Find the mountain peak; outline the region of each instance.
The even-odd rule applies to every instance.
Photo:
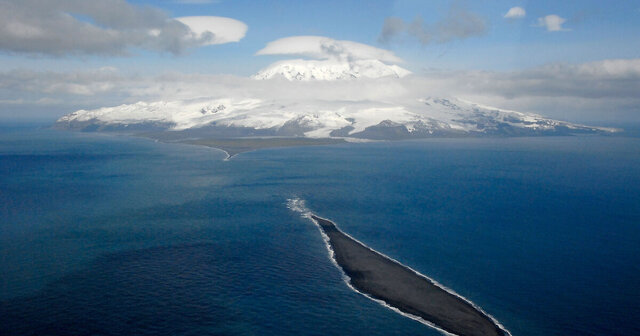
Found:
[[[335,59],[321,60],[311,60],[296,59],[277,62],[260,71],[251,78],[261,80],[281,77],[291,81],[299,80],[300,81],[323,80],[327,81],[336,80],[347,80],[361,78],[372,78],[391,77],[400,78],[412,73],[409,71],[396,65],[388,65],[378,60],[374,59],[347,61],[343,61]]]

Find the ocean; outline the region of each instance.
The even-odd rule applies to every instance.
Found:
[[[340,228],[365,244],[440,282],[484,309],[515,335],[639,335],[640,327],[640,137],[570,137],[443,139],[272,149],[243,153],[226,162],[224,152],[206,147],[162,143],[125,136],[64,132],[35,127],[1,126],[0,131],[0,335],[441,335],[438,331],[399,314],[349,289],[331,260],[316,225],[287,208],[288,199],[301,199],[312,212],[336,222]]]

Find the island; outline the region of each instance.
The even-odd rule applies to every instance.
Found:
[[[334,254],[335,261],[349,278],[349,283],[358,291],[372,298],[383,301],[388,305],[400,311],[414,316],[448,333],[463,336],[476,336],[509,335],[511,334],[480,309],[464,299],[449,292],[429,279],[401,264],[371,249],[344,233],[332,222],[314,215],[310,216],[328,238],[328,243]]]

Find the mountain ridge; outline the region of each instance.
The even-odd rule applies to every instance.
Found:
[[[80,110],[61,117],[56,123],[57,128],[88,131],[164,131],[179,132],[194,131],[212,137],[276,136],[290,136],[314,138],[329,138],[334,137],[383,140],[422,138],[441,136],[516,136],[559,135],[579,133],[598,134],[615,133],[617,129],[582,125],[545,118],[539,115],[489,107],[453,98],[422,98],[404,105],[385,102],[270,101],[257,99],[227,99],[210,100],[141,102],[91,110]]]
[[[277,62],[258,72],[246,85],[259,91],[252,93],[243,92],[242,98],[230,94],[224,98],[205,98],[140,102],[90,110],[80,110],[61,117],[56,123],[57,128],[91,131],[163,131],[211,138],[268,136],[318,138],[340,138],[385,140],[461,136],[516,136],[561,135],[579,133],[606,134],[618,131],[612,128],[596,127],[556,120],[533,114],[487,106],[452,97],[411,97],[407,95],[412,82],[400,79],[412,73],[396,65],[389,65],[377,59],[350,59],[346,56],[317,60],[294,59]],[[273,88],[280,90],[279,98],[274,98]],[[322,94],[326,89],[334,94],[327,96]],[[375,84],[372,88],[365,84]]]

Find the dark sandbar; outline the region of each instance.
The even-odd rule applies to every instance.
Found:
[[[408,268],[370,249],[343,233],[330,221],[311,215],[329,239],[329,244],[334,252],[336,261],[350,279],[351,285],[359,291],[367,294],[374,298],[381,300],[403,312],[417,316],[435,325],[439,328],[450,333],[462,336],[471,335],[510,335],[488,316],[468,302],[446,291],[429,280],[417,274]]]

